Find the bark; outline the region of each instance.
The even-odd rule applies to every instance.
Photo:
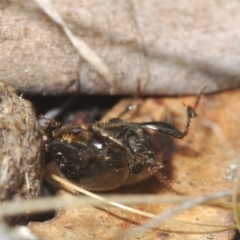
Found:
[[[63,27],[58,24],[43,11],[36,2],[28,0],[24,1],[10,0],[12,1],[0,1],[0,63],[0,81],[5,81],[12,85],[18,90],[23,92],[43,94],[71,93],[75,92],[85,94],[107,94],[111,91],[118,94],[186,94],[198,92],[203,86],[207,86],[206,93],[240,86],[240,48],[239,43],[240,33],[239,29],[240,21],[240,2],[223,0],[214,2],[182,0],[177,1],[159,1],[155,0],[143,1],[136,0],[128,1],[119,1],[73,0],[69,3],[57,0],[52,1],[53,8],[58,12],[75,37],[79,39],[95,53],[91,61],[89,55],[84,47],[79,51],[70,42]],[[107,67],[107,73],[96,64],[96,56],[100,57]],[[113,80],[109,84],[108,78]]]
[[[42,190],[43,164],[41,157],[41,138],[33,107],[29,102],[18,97],[13,89],[5,84],[0,82],[0,110],[1,108],[0,117],[0,201],[36,198],[42,195]],[[8,222],[12,224],[26,219],[24,218],[13,217],[15,218],[7,218]]]

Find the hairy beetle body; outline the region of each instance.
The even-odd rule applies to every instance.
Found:
[[[116,118],[111,119],[106,122],[98,122],[78,125],[70,124],[61,127],[53,120],[49,120],[47,125],[42,127],[42,131],[45,141],[45,151],[50,154],[51,159],[55,161],[58,167],[65,177],[82,187],[89,190],[96,191],[107,191],[126,185],[142,181],[152,175],[154,175],[162,182],[171,187],[159,170],[163,167],[162,159],[159,155],[162,150],[158,148],[152,137],[152,133],[149,130],[169,135],[173,137],[181,139],[187,135],[192,118],[196,117],[195,108],[199,101],[201,92],[196,101],[195,107],[186,106],[187,118],[187,122],[183,133],[170,124],[163,122],[151,122],[135,123],[126,121]]]
[[[150,176],[148,169],[152,159],[155,159],[157,152],[150,135],[146,129],[142,128],[136,123],[130,123],[117,118],[104,123],[98,122],[92,124],[72,125],[67,125],[52,131],[52,137],[45,142],[45,150],[50,153],[51,157],[55,160],[58,167],[65,177],[76,183],[80,186],[89,190],[98,191],[104,191],[114,189],[121,186],[130,184],[144,180]],[[154,165],[161,167],[161,164],[154,161]]]

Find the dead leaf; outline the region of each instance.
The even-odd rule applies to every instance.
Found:
[[[205,85],[207,86],[207,92],[211,92],[235,87],[240,85],[239,77],[240,73],[239,64],[239,48],[238,39],[240,34],[239,29],[240,18],[239,14],[240,4],[238,0],[230,1],[225,0],[218,2],[181,0],[176,2],[171,2],[153,0],[149,1],[100,1],[92,0],[86,1],[72,0],[70,4],[60,1],[52,1],[53,8],[66,24],[60,26],[50,16],[53,11],[49,10],[50,14],[46,15],[35,1],[29,0],[21,2],[14,0],[12,1],[1,1],[0,38],[1,55],[0,80],[6,81],[20,91],[31,93],[51,94],[76,92],[89,94],[98,93],[109,93],[112,87],[117,94],[161,94],[165,95],[195,93]],[[74,47],[77,40],[81,41],[80,55]],[[75,42],[69,35],[74,36]]]
[[[239,131],[240,89],[226,92],[202,97],[201,101],[197,109],[198,117],[194,120],[189,133],[183,140],[176,140],[174,149],[170,144],[171,159],[165,162],[163,173],[167,176],[175,190],[180,194],[188,196],[201,196],[220,191],[232,189],[234,185],[233,180],[226,177],[232,163],[238,156],[238,150],[240,146]],[[123,231],[136,228],[140,224],[146,223],[147,218],[112,207],[96,208],[90,206],[72,209],[61,209],[53,220],[42,223],[31,222],[29,226],[34,233],[42,239],[77,239],[115,239]],[[158,229],[151,230],[129,239],[170,239],[234,239],[235,230],[222,230],[211,225],[220,225],[229,226],[234,225],[233,213],[229,210],[214,206],[200,205],[179,214],[159,225]],[[172,116],[166,118],[172,121],[179,129],[183,129],[186,118],[186,113],[182,104],[193,104],[196,97],[186,97],[184,98],[152,98],[144,100],[141,105],[125,116],[132,121],[150,121],[163,120],[163,108]],[[174,194],[155,178],[151,178],[147,181],[131,186],[121,188],[113,192],[122,194],[131,193],[136,194],[141,193],[154,193],[162,196]],[[175,207],[172,203],[166,204],[140,204],[133,207],[155,214],[161,213]],[[129,104],[130,100],[122,100],[104,117],[106,118],[119,115]],[[64,198],[72,197],[64,192],[59,195]]]

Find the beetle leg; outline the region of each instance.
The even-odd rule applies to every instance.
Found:
[[[143,128],[149,129],[163,133],[167,134],[176,138],[182,139],[183,138],[188,134],[188,132],[192,119],[196,117],[197,115],[195,111],[196,108],[200,101],[202,94],[206,87],[204,86],[201,90],[197,96],[194,106],[194,108],[193,108],[190,106],[186,106],[187,116],[187,122],[185,128],[186,129],[182,132],[180,131],[172,125],[168,123],[162,122],[152,122],[140,123],[139,125]]]
[[[192,120],[195,116],[196,118],[196,113],[194,109],[189,106],[186,107],[187,113],[187,122],[185,128],[186,129],[182,132],[176,128],[172,125],[168,123],[162,122],[152,122],[140,123],[139,125],[143,128],[149,129],[163,133],[173,136],[173,137],[181,139],[185,137],[188,133],[189,128]]]
[[[151,174],[152,174],[162,183],[174,193],[176,193],[172,186],[171,185],[170,181],[168,180],[167,180],[166,176],[163,175],[160,170],[163,167],[160,165],[156,165],[154,166],[150,166],[148,170]]]

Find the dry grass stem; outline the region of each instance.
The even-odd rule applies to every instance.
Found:
[[[96,69],[98,73],[104,77],[106,81],[110,84],[111,88],[111,93],[115,93],[117,87],[114,75],[111,70],[97,54],[94,50],[89,47],[81,38],[73,34],[69,27],[68,27],[66,22],[65,22],[57,11],[52,4],[50,0],[34,0],[50,18],[56,23],[60,25],[63,29],[68,38],[72,44],[79,53],[92,67]]]

